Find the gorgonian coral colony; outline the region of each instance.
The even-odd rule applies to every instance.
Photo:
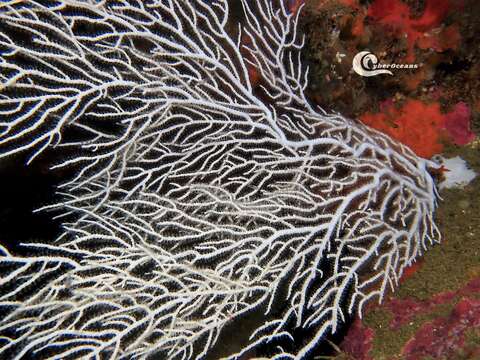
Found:
[[[79,358],[130,359],[141,358],[178,359],[203,358],[213,347],[225,326],[260,308],[263,322],[252,332],[248,344],[231,358],[281,338],[286,343],[295,327],[315,331],[299,350],[271,349],[281,358],[305,358],[327,332],[335,332],[348,314],[361,312],[366,300],[381,299],[387,289],[394,287],[405,268],[440,236],[433,221],[437,190],[426,168],[434,165],[387,137],[352,120],[314,108],[305,99],[307,73],[300,64],[301,41],[297,41],[298,12],[291,13],[282,0],[241,1],[244,13],[242,25],[232,26],[227,0],[108,0],[8,1],[0,7],[0,146],[2,158],[26,150],[33,158],[47,148],[73,148],[76,155],[55,166],[74,166],[78,174],[61,188],[63,202],[47,207],[61,209],[65,215],[63,236],[56,240],[34,245],[37,256],[21,256],[1,247],[0,353],[3,358]],[[261,75],[254,89],[248,74],[253,68]],[[284,312],[271,311],[279,303],[283,304]]]

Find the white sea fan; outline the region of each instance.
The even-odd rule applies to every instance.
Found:
[[[178,359],[203,358],[211,350],[226,325],[259,308],[264,315],[247,344],[234,358],[262,344],[289,339],[293,328],[311,329],[316,334],[298,350],[272,349],[279,358],[305,358],[327,332],[335,332],[347,315],[361,310],[366,301],[381,297],[397,284],[403,270],[440,236],[433,220],[437,190],[426,168],[434,165],[388,137],[344,117],[314,109],[305,98],[307,75],[299,58],[303,41],[297,41],[298,13],[290,13],[283,0],[241,0],[245,19],[235,28],[227,0],[83,0],[8,1],[0,6],[0,157],[28,150],[32,159],[46,148],[71,148],[76,155],[57,165],[77,168],[77,176],[60,188],[64,201],[52,207],[64,210],[64,233],[60,239],[33,245],[35,256],[21,257],[1,248],[0,269],[0,353],[3,358],[81,358],[130,359],[143,358]],[[261,78],[254,90],[248,70],[255,67]]]

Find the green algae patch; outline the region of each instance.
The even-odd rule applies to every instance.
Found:
[[[373,329],[375,332],[372,349],[370,353],[373,359],[377,360],[396,359],[402,359],[401,351],[405,345],[425,323],[441,317],[446,317],[450,314],[457,301],[451,303],[438,305],[432,310],[414,317],[407,323],[394,330],[390,326],[392,318],[392,313],[388,310],[381,308],[375,309],[366,316],[364,321],[365,325]]]

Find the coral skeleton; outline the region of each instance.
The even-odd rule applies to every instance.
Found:
[[[0,9],[0,158],[26,152],[31,162],[45,151],[70,154],[53,167],[75,169],[76,175],[57,189],[62,199],[39,210],[57,212],[62,219],[62,234],[58,239],[28,244],[28,256],[0,246],[0,358],[197,359],[207,357],[226,328],[258,310],[262,317],[243,346],[228,355],[233,359],[270,343],[274,358],[306,359],[327,334],[336,332],[349,316],[360,313],[368,300],[381,301],[387,291],[396,287],[405,268],[441,237],[433,219],[437,199],[435,184],[427,169],[437,166],[431,161],[417,157],[411,150],[384,135],[357,122],[308,104],[305,93],[308,71],[301,64],[302,37],[297,32],[300,11],[290,11],[284,0],[241,0],[242,19],[233,18],[227,0],[42,0],[4,2]],[[295,329],[309,330],[312,335],[299,346],[272,346],[292,342]],[[255,84],[250,77],[253,71],[259,75]]]

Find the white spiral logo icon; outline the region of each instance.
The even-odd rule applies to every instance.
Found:
[[[368,51],[362,51],[354,57],[352,66],[354,71],[358,74],[362,76],[369,77],[378,75],[382,74],[386,74],[393,75],[391,71],[384,69],[375,69],[375,67],[378,63],[378,58],[372,53]]]

